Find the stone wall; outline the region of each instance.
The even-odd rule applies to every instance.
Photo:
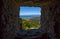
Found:
[[[52,39],[57,38],[55,39],[60,39],[60,28],[59,30],[60,26],[59,28],[60,23],[59,18],[60,20],[59,16],[60,18],[59,14],[60,15],[59,9],[60,10],[59,2],[55,2],[57,3],[53,3],[48,5],[43,8],[42,7],[42,12],[41,21],[42,27],[46,27],[47,33],[48,33],[50,38]]]
[[[60,11],[59,13],[60,9],[60,4],[59,6],[60,2],[59,4],[60,1],[56,0],[34,0],[36,1],[32,0],[28,1],[24,0],[26,1],[21,1],[21,6],[35,6],[39,7],[37,6],[41,7],[42,11],[41,9],[42,12],[40,13],[42,14],[41,17],[41,25],[43,29],[48,35],[50,38],[51,39],[60,39],[60,28],[59,30],[60,26],[59,28],[60,23],[59,18],[60,20],[59,16],[60,18],[59,14],[60,16]]]
[[[1,4],[0,9],[0,39],[14,39],[17,34],[17,33],[19,30],[19,25],[20,27],[18,20],[19,22],[19,13],[18,15],[19,11],[19,4],[21,6],[25,5],[23,6],[38,6],[42,8],[41,22],[41,26],[43,27],[40,27],[44,30],[44,34],[43,32],[41,39],[43,38],[44,39],[43,37],[46,36],[48,36],[45,38],[49,37],[51,39],[60,39],[60,1],[56,0],[36,0],[38,1],[34,0],[26,1],[27,0],[24,1],[22,0],[19,2],[15,0],[0,0],[0,6]],[[36,38],[36,39],[40,39],[38,38],[40,37]],[[18,4],[17,5],[17,3],[18,3]],[[32,4],[31,5],[31,3],[32,3]],[[45,34],[46,33],[48,34]]]
[[[13,0],[0,0],[0,6],[1,4],[0,11],[0,33],[1,31],[0,36],[1,38],[0,39],[14,39],[14,37],[15,37],[17,32],[19,31],[19,27],[17,26],[19,26],[18,22],[19,14],[19,6],[17,6]]]

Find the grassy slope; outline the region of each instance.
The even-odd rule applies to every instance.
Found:
[[[27,29],[34,28],[39,28],[40,26],[39,20],[40,21],[39,17],[34,17],[36,18],[31,18],[29,21],[25,19],[22,19],[23,29]]]

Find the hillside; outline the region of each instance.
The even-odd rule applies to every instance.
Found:
[[[38,29],[40,26],[40,22],[39,24],[40,20],[40,17],[33,17],[35,18],[26,19],[22,19],[22,21],[23,29],[27,30],[28,29]]]
[[[35,17],[30,19],[31,22],[37,24],[35,25],[40,25],[40,17]]]

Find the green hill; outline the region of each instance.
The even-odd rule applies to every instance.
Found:
[[[27,19],[22,19],[22,23],[23,29],[27,30],[28,29],[35,29],[33,28],[37,29],[40,28],[40,18],[38,17],[33,17],[35,18]]]

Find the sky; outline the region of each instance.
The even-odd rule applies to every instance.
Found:
[[[20,15],[19,13],[20,16],[25,15],[41,15],[41,8],[39,7],[32,7],[20,6]]]

